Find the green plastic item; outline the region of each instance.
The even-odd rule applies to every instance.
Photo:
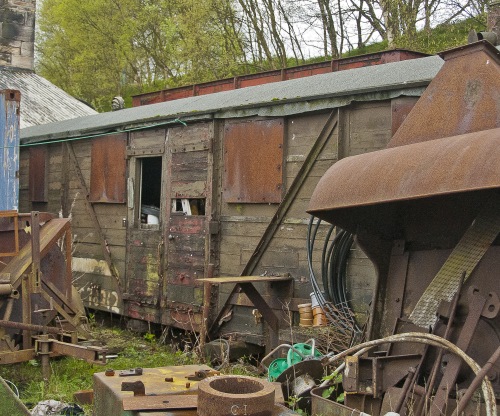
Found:
[[[287,355],[287,362],[289,367],[294,365],[302,361],[302,356],[298,352],[300,352],[303,356],[312,356],[312,347],[310,344],[302,343],[298,343],[293,345],[293,347],[295,349],[290,348]],[[314,357],[320,357],[322,354],[315,348],[314,353]],[[297,353],[294,349],[297,350]]]
[[[271,362],[269,366],[268,371],[268,380],[272,382],[276,380],[282,372],[286,370],[289,366],[287,360],[287,358],[278,358]]]

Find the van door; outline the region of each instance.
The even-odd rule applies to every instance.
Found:
[[[162,292],[162,276],[163,232],[162,213],[165,208],[163,191],[164,187],[166,167],[165,154],[166,129],[157,129],[131,133],[130,146],[127,150],[129,160],[128,193],[127,237],[126,248],[127,256],[125,290],[124,299],[126,315],[136,319],[159,323],[161,319],[159,311]]]
[[[196,279],[204,277],[210,261],[210,236],[208,226],[211,219],[212,205],[212,151],[213,123],[198,123],[193,125],[171,128],[168,134],[168,172],[166,186],[168,208],[166,209],[165,250],[166,261],[164,271],[167,281],[164,294],[165,300],[162,323],[187,330],[199,331],[201,320],[203,297],[203,284]]]

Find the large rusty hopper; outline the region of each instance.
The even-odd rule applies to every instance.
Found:
[[[407,206],[400,206],[403,202],[442,197],[460,193],[500,188],[500,169],[498,165],[500,132],[500,52],[485,40],[442,53],[445,63],[394,136],[386,150],[350,157],[340,161],[330,168],[320,181],[311,199],[308,211],[318,217],[341,226],[354,233],[364,224],[373,229],[378,225],[385,229],[387,225],[387,216],[394,217],[399,208],[407,210]],[[370,205],[374,209],[366,209]]]
[[[480,365],[484,365],[500,344],[500,293],[497,274],[500,267],[500,116],[500,66],[499,51],[487,42],[483,41],[442,53],[444,65],[384,150],[346,158],[333,165],[320,180],[310,201],[308,212],[355,234],[358,243],[374,264],[377,274],[368,331],[368,338],[380,338],[396,333],[431,330],[444,337],[446,324],[437,315],[449,313],[452,300],[458,304],[449,335],[451,341],[470,354]],[[436,394],[430,416],[438,416],[449,397],[444,385],[466,388],[471,382],[471,373],[458,374],[457,364],[452,364],[437,376]],[[422,379],[430,380],[432,362],[443,368],[447,365],[433,351],[420,369]],[[495,394],[500,397],[500,363],[496,363],[491,371]],[[393,354],[414,353],[419,347],[396,349]],[[491,316],[482,309],[487,298],[490,302]]]

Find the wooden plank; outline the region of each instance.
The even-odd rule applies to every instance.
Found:
[[[288,281],[292,280],[292,277],[288,276],[232,276],[228,277],[220,277],[197,279],[201,282],[222,283],[242,283],[265,282]]]
[[[171,198],[205,198],[207,194],[207,185],[205,179],[200,181],[185,181],[171,182]]]
[[[33,202],[47,202],[48,184],[48,150],[47,146],[37,146],[29,148],[29,182],[30,200]]]
[[[207,177],[208,161],[208,152],[206,151],[200,152],[182,153],[172,154],[172,181],[176,182],[191,181],[206,181]]]
[[[191,146],[198,146],[200,142],[211,143],[211,122],[207,123],[201,123],[191,124],[185,127],[184,126],[178,127],[171,127],[169,130],[169,142],[171,147],[177,149],[185,147],[187,149]]]
[[[283,310],[285,305],[289,310],[294,312],[298,312],[298,305],[310,302],[310,298],[291,298],[281,299],[274,296],[266,295],[261,295],[266,302],[272,309],[279,310]],[[255,306],[249,298],[243,293],[235,293],[230,298],[229,302],[234,305],[250,307]]]
[[[164,146],[166,134],[166,128],[160,128],[158,129],[148,129],[136,131],[130,133],[130,149],[148,149],[154,147]]]

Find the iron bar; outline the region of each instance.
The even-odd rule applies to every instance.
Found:
[[[479,386],[484,378],[486,377],[488,372],[491,368],[500,358],[500,345],[492,356],[482,368],[476,375],[472,382],[464,394],[461,398],[457,406],[456,415],[459,416],[464,410],[472,396]]]

